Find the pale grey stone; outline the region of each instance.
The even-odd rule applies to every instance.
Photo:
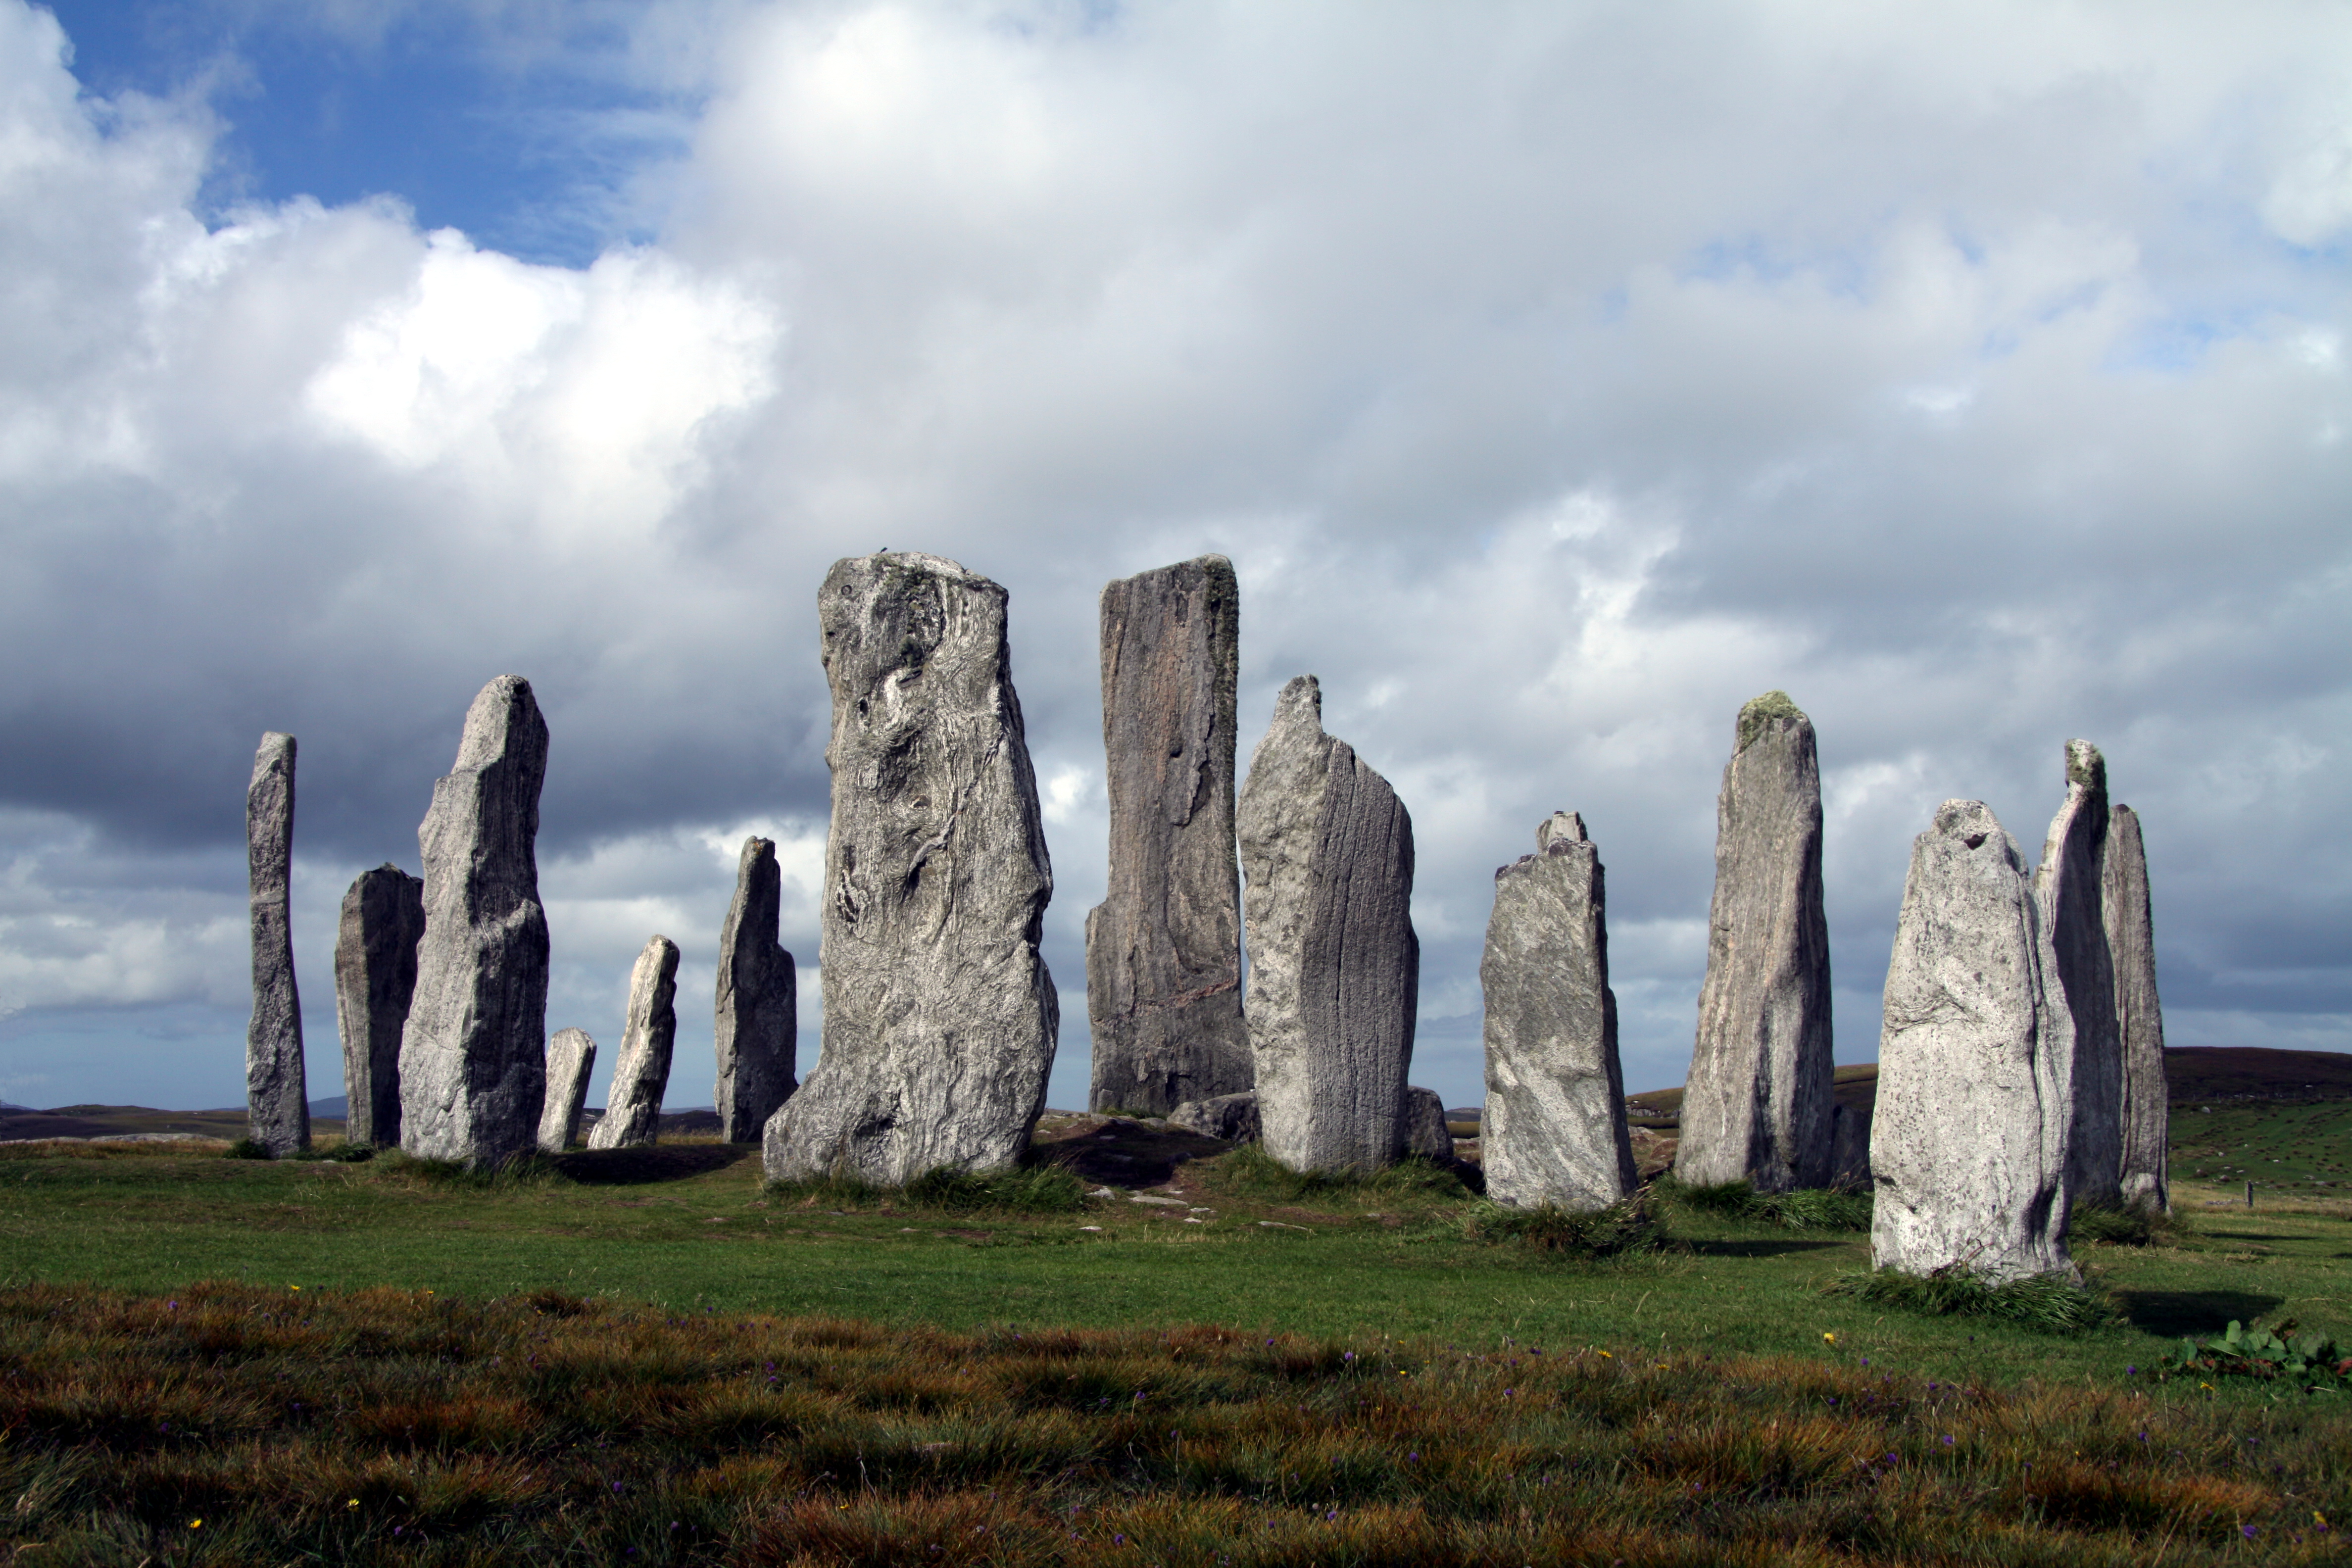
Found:
[[[2063,1239],[2069,1216],[2066,1175],[2073,1117],[2068,1077],[2074,1058],[2072,1021],[2050,977],[2056,961],[2019,847],[1981,802],[1953,800],[1940,805],[1930,828],[1916,839],[1885,985],[1875,1109],[1870,1137],[1870,1163],[1876,1187],[1872,1240],[1874,1266],[1922,1274],[1954,1267],[2000,1280],[2053,1273],[2077,1278]]]
[[[1403,1152],[1405,1089],[1415,1022],[1420,951],[1410,916],[1413,860],[1411,817],[1385,780],[1321,727],[1319,688],[1313,676],[1300,676],[1280,692],[1269,730],[1255,750],[1236,816],[1251,976],[1245,1004],[1265,1149],[1293,1171],[1368,1172],[1394,1162]]]
[[[2115,981],[2117,1031],[2122,1046],[2120,1190],[2124,1204],[2168,1211],[2168,1097],[2160,1005],[2157,986],[2149,889],[2140,821],[2133,809],[2118,804],[2113,807],[2103,864],[2103,911]]]
[[[1417,1086],[1408,1086],[1404,1114],[1404,1147],[1406,1154],[1441,1163],[1452,1162],[1455,1152],[1442,1098],[1435,1091]]]
[[[1560,811],[1537,830],[1538,853],[1499,868],[1480,973],[1483,990],[1486,1095],[1481,1121],[1481,1160],[1491,1201],[1516,1207],[1552,1206],[1582,1213],[1607,1207],[1627,1197],[1638,1184],[1618,1051],[1616,1005],[1608,980],[1604,868],[1578,814]]]
[[[290,734],[265,732],[255,758],[247,806],[253,1006],[248,1026],[247,1067],[250,1138],[278,1157],[310,1148],[310,1137],[301,1022],[290,935],[290,868],[295,795],[296,741]]]
[[[741,847],[736,891],[721,931],[715,1007],[716,1106],[722,1138],[733,1143],[759,1141],[769,1120],[796,1088],[797,1001],[795,961],[780,943],[780,874],[773,842],[752,836]]]
[[[592,1151],[654,1144],[671,1065],[676,1030],[675,994],[679,950],[669,938],[653,935],[634,966],[621,1044],[604,1114],[591,1131],[587,1145]]]
[[[1100,651],[1109,837],[1107,899],[1089,912],[1087,927],[1087,1000],[1092,1042],[1090,1106],[1163,1112],[1181,1103],[1248,1089],[1254,1079],[1241,993],[1240,902],[1234,845],[1238,587],[1230,562],[1212,555],[1110,583],[1100,595]]]
[[[569,1026],[556,1034],[549,1043],[546,1060],[547,1089],[537,1138],[537,1148],[547,1153],[562,1153],[577,1140],[579,1126],[598,1047],[584,1030]]]
[[[1843,1190],[1856,1192],[1872,1192],[1874,1184],[1868,1158],[1873,1110],[1839,1104],[1834,1108],[1832,1120],[1832,1148],[1829,1185]]]
[[[1171,1125],[1225,1142],[1238,1143],[1257,1142],[1260,1137],[1260,1122],[1255,1092],[1243,1091],[1183,1103],[1171,1111],[1167,1119]]]
[[[347,1099],[346,1139],[351,1143],[390,1148],[400,1144],[401,1116],[399,1061],[403,1029],[410,1008],[417,974],[417,950],[424,930],[423,880],[389,863],[357,877],[341,902],[334,959],[339,1029]]]
[[[2091,742],[2071,739],[2065,746],[2066,799],[2052,824],[2033,884],[2041,916],[2057,960],[2047,978],[2050,996],[2063,1004],[2072,1018],[2074,1056],[2070,1077],[2074,1112],[2068,1172],[2070,1204],[2112,1205],[2119,1203],[2123,1134],[2123,1052],[2116,1017],[2116,982],[2107,945],[2103,867],[2110,826],[2104,759]]]
[[[509,674],[489,681],[470,706],[452,773],[436,781],[432,805],[419,830],[426,922],[418,951],[418,975],[401,1050],[402,1148],[415,1157],[494,1167],[534,1148],[543,1104],[549,941],[536,879],[535,841],[549,735],[528,680]]]
[[[1053,880],[1006,639],[1006,592],[995,583],[935,555],[887,552],[837,562],[821,588],[818,620],[835,712],[827,756],[834,784],[822,916],[823,1041],[818,1064],[765,1127],[763,1168],[773,1180],[842,1172],[877,1184],[898,1185],[937,1168],[978,1172],[1015,1164],[1043,1109],[1058,1024],[1058,1000],[1038,947]]]
[[[1781,691],[1771,691],[1743,706],[1721,786],[1706,973],[1700,997],[1695,1051],[1682,1109],[1675,1173],[1696,1186],[1747,1180],[1757,1191],[1780,1192],[1826,1185],[1831,1174],[1833,1061],[1830,959],[1822,878],[1822,815],[1814,732],[1809,719]]]

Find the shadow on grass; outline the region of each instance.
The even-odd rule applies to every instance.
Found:
[[[2284,1304],[2284,1297],[2231,1290],[2183,1291],[2125,1290],[2114,1292],[2131,1326],[2156,1336],[2168,1338],[2217,1333],[2231,1320],[2250,1323]]]
[[[657,1144],[602,1151],[575,1151],[550,1158],[549,1163],[566,1179],[585,1185],[635,1185],[686,1179],[709,1174],[759,1154],[757,1144],[694,1143],[671,1145]]]
[[[1836,1249],[1848,1244],[1835,1241],[1801,1239],[1726,1240],[1683,1240],[1678,1238],[1676,1246],[1700,1257],[1738,1258],[1766,1258],[1825,1249]]]

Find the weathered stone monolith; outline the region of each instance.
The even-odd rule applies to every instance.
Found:
[[[1233,567],[1223,556],[1211,555],[1110,583],[1100,595],[1100,653],[1109,833],[1108,895],[1087,919],[1087,1000],[1092,1042],[1090,1106],[1165,1113],[1180,1103],[1247,1090],[1254,1080],[1241,994],[1240,901],[1234,847],[1238,590]]]
[[[2103,866],[2103,911],[2116,984],[2116,1016],[2122,1047],[2120,1190],[2124,1204],[2168,1211],[2168,1089],[2164,1056],[2162,1019],[2157,987],[2149,890],[2140,821],[2130,806],[2113,805]]]
[[[1169,1113],[1168,1121],[1173,1126],[1233,1143],[1258,1142],[1261,1129],[1255,1092],[1243,1091],[1181,1104]]]
[[[1869,1143],[1874,1112],[1869,1109],[1839,1104],[1833,1110],[1829,1185],[1851,1192],[1872,1192],[1874,1185],[1869,1164]]]
[[[1744,1180],[1761,1192],[1822,1187],[1830,1182],[1833,1068],[1830,960],[1822,879],[1822,816],[1814,729],[1784,692],[1775,690],[1743,705],[1720,792],[1707,969],[1700,998],[1696,1047],[1682,1110],[1675,1173],[1698,1186]]]
[[[675,994],[679,950],[670,939],[657,934],[651,938],[633,968],[623,1037],[604,1113],[589,1135],[588,1147],[596,1151],[655,1143],[671,1064],[676,1030]]]
[[[2065,1246],[2067,1160],[2073,1121],[2068,1075],[2074,1057],[2071,1020],[2052,975],[2057,962],[2019,847],[1981,802],[1953,800],[1940,805],[1930,828],[1916,839],[1886,982],[1870,1160],[1876,1184],[1872,1241],[1874,1265],[1922,1275],[1950,1266],[2000,1280],[2052,1273],[2076,1276]]]
[[[2072,1017],[2074,1058],[2070,1078],[2074,1113],[2069,1158],[2070,1204],[2105,1205],[2119,1205],[2123,1134],[2123,1054],[2116,1016],[2116,985],[2104,911],[2104,863],[2110,829],[2105,762],[2091,742],[2070,739],[2065,746],[2066,799],[2053,821],[2033,883],[2042,922],[2057,959],[2048,979],[2049,995],[2063,1005]]]
[[[1443,1100],[1434,1090],[1419,1086],[1407,1087],[1404,1115],[1404,1153],[1440,1163],[1451,1162],[1455,1152]]]
[[[886,552],[836,563],[820,590],[821,651],[835,706],[827,759],[834,784],[822,917],[823,1031],[820,1061],[765,1128],[763,1168],[775,1180],[840,1172],[879,1184],[900,1184],[938,1168],[979,1172],[1014,1164],[1042,1109],[1058,1027],[1058,1000],[1038,947],[1053,880],[1006,639],[1006,590],[952,562],[927,554]]]
[[[418,975],[401,1048],[402,1148],[412,1156],[492,1167],[533,1148],[542,1109],[549,939],[536,879],[535,840],[549,734],[528,680],[508,674],[488,683],[469,707],[453,772],[435,784],[433,805],[419,828],[426,923],[418,950]]]
[[[1369,1171],[1394,1163],[1403,1152],[1406,1079],[1415,1027],[1420,950],[1410,915],[1413,858],[1411,817],[1385,780],[1321,727],[1319,686],[1312,675],[1291,679],[1277,697],[1272,724],[1255,752],[1236,817],[1250,970],[1245,1006],[1265,1152],[1293,1171]]]
[[[1605,1208],[1627,1197],[1639,1183],[1631,1143],[1617,1040],[1616,1006],[1608,981],[1604,868],[1578,814],[1559,811],[1538,826],[1538,853],[1499,868],[1480,973],[1485,1000],[1485,1099],[1480,1153],[1490,1200],[1516,1207],[1552,1206],[1582,1213]]]
[[[769,1119],[796,1089],[797,1001],[795,963],[780,942],[780,873],[773,841],[752,836],[741,847],[736,891],[721,931],[715,1005],[716,1102],[722,1138],[731,1142],[758,1142]]]
[[[247,804],[253,1006],[248,1027],[247,1068],[250,1138],[276,1157],[309,1148],[310,1139],[300,1011],[293,962],[290,930],[290,864],[295,797],[296,741],[290,734],[265,732],[256,755]]]
[[[417,950],[424,930],[423,880],[388,863],[356,878],[341,902],[334,959],[339,1032],[342,1053],[347,1102],[346,1138],[350,1143],[388,1148],[399,1145],[401,1122],[399,1061],[403,1029],[409,1011],[417,975]]]
[[[597,1048],[594,1040],[583,1030],[570,1026],[557,1033],[549,1043],[546,1060],[547,1089],[537,1139],[537,1148],[547,1153],[562,1153],[576,1140]]]

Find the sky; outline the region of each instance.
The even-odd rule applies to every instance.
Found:
[[[1553,809],[1580,810],[1607,869],[1611,961],[1629,1088],[1682,1081],[1704,966],[1717,792],[1741,702],[1782,688],[1818,727],[1839,1060],[1869,1061],[1909,844],[1946,797],[1981,798],[2037,857],[2074,735],[2094,740],[2146,829],[2168,1043],[2352,1050],[2352,854],[2342,828],[2352,707],[2352,9],[2331,4],[1591,3],[1489,4],[477,0],[0,0],[0,1099],[25,1104],[237,1105],[249,1005],[242,794],[265,730],[299,737],[294,917],[312,1096],[340,1092],[331,952],[343,889],[384,860],[416,870],[416,829],[475,690],[500,672],[531,679],[552,733],[538,854],[555,957],[548,1020],[603,1041],[602,1100],[635,954],[657,931],[684,948],[672,1107],[709,1104],[715,945],[745,835],[776,837],[803,988],[802,1068],[815,1058],[828,698],[815,656],[814,591],[832,561],[887,546],[946,554],[1010,590],[1013,655],[1056,877],[1045,950],[1064,1001],[1052,1103],[1085,1100],[1084,919],[1106,880],[1096,595],[1109,579],[1213,550],[1240,575],[1242,765],[1290,676],[1320,677],[1327,726],[1391,782],[1414,818],[1423,968],[1413,1077],[1458,1106],[1480,1099],[1478,962],[1495,870]]]

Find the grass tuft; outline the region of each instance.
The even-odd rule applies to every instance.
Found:
[[[2120,1322],[2120,1315],[2104,1289],[2094,1284],[2078,1286],[2054,1273],[1997,1283],[1972,1270],[1948,1266],[1922,1277],[1890,1268],[1837,1276],[1825,1289],[1825,1293],[1928,1316],[1971,1316],[2001,1321],[2048,1334],[2074,1335],[2107,1328]]]
[[[1524,1209],[1481,1202],[1465,1216],[1464,1231],[1472,1239],[1491,1243],[1515,1242],[1536,1249],[1593,1258],[1656,1250],[1665,1238],[1664,1230],[1650,1214],[1644,1195],[1637,1193],[1633,1197],[1601,1210],[1579,1212],[1547,1205]]]
[[[2141,1247],[2159,1242],[2174,1242],[2195,1232],[2187,1217],[2140,1205],[2081,1205],[2072,1210],[2068,1233],[2069,1242]]]
[[[1367,1174],[1342,1171],[1297,1172],[1278,1162],[1257,1142],[1243,1144],[1202,1168],[1215,1172],[1219,1184],[1233,1193],[1292,1202],[1353,1194],[1384,1196],[1421,1196],[1462,1199],[1471,1191],[1456,1171],[1414,1155]]]
[[[942,1168],[929,1172],[900,1188],[881,1187],[845,1173],[769,1184],[766,1190],[772,1198],[802,1206],[841,1209],[893,1208],[929,1209],[952,1213],[1063,1214],[1078,1212],[1086,1206],[1087,1185],[1076,1174],[1057,1165],[1041,1164],[1015,1170],[974,1173]]]
[[[1874,1201],[1870,1194],[1837,1189],[1806,1189],[1783,1193],[1759,1193],[1745,1180],[1701,1185],[1687,1184],[1669,1173],[1657,1177],[1652,1187],[1662,1204],[1691,1212],[1804,1231],[1864,1231],[1871,1227]]]
[[[275,1157],[269,1149],[259,1142],[248,1136],[239,1138],[228,1145],[224,1154],[226,1159],[244,1161],[270,1161]]]

